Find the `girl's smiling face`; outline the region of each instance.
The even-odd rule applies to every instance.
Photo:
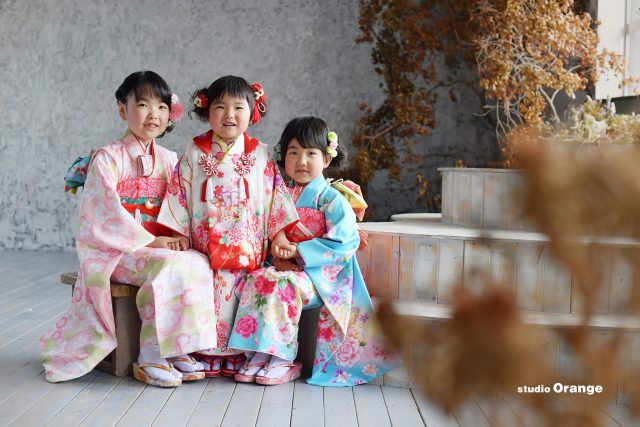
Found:
[[[250,107],[245,98],[235,97],[225,93],[222,98],[212,103],[209,109],[209,116],[208,121],[213,131],[227,143],[234,141],[237,137],[241,135],[247,130],[250,119]]]
[[[331,161],[331,157],[324,153],[318,148],[303,148],[295,137],[289,142],[285,158],[285,170],[288,176],[298,185],[305,185],[322,174],[323,170],[328,166]]]
[[[119,102],[119,113],[122,119],[127,121],[129,129],[144,143],[147,144],[154,138],[164,133],[167,127],[169,118],[169,106],[159,98],[150,94],[146,94],[137,99],[133,93],[127,97],[126,104]]]

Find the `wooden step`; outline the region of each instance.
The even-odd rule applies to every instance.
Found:
[[[584,310],[584,302],[575,277],[558,262],[549,248],[547,237],[540,233],[522,231],[484,230],[442,224],[434,217],[427,219],[409,219],[385,223],[361,223],[361,229],[368,233],[369,246],[356,254],[367,286],[374,296],[390,299],[439,304],[451,304],[455,290],[459,286],[472,292],[481,292],[486,287],[500,284],[511,290],[516,298],[519,308],[529,311],[565,313],[578,313]],[[627,238],[601,237],[583,239],[584,244],[594,244],[601,253],[598,267],[603,273],[594,309],[596,314],[627,314],[637,267],[631,262],[633,253],[639,249],[640,242]]]
[[[429,320],[447,320],[452,318],[452,307],[449,305],[424,303],[405,301],[395,301],[391,303],[394,310],[398,315]],[[521,318],[524,323],[532,325],[548,327],[572,328],[581,326],[583,322],[583,316],[579,314],[562,313],[542,312],[521,311]],[[602,330],[615,330],[627,332],[634,332],[640,330],[640,316],[634,315],[624,315],[620,314],[614,315],[594,315],[587,321],[586,325],[590,328]],[[381,299],[373,298],[374,305],[377,307]]]
[[[387,234],[388,235],[445,238],[464,240],[493,240],[520,243],[548,243],[550,239],[545,234],[531,231],[517,230],[486,229],[443,223],[441,214],[430,214],[426,215],[414,214],[392,215],[393,222],[364,222],[359,224],[360,228],[367,233]],[[640,248],[640,240],[622,236],[583,236],[577,239],[576,243],[604,245],[614,247],[627,247]]]

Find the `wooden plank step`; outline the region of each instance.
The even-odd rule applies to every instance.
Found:
[[[452,309],[451,305],[403,301],[394,301],[391,306],[398,315],[433,320],[446,320],[452,318]],[[522,321],[527,324],[540,326],[569,328],[581,326],[583,319],[582,314],[525,311],[521,311]],[[640,316],[635,315],[613,314],[605,315],[592,315],[587,323],[587,327],[604,330],[635,331],[640,330]],[[376,307],[380,303],[378,299],[372,298]]]
[[[418,236],[467,240],[495,240],[509,242],[538,243],[547,243],[551,240],[544,233],[518,230],[505,230],[485,229],[442,223],[434,216],[433,218],[387,222],[365,222],[359,223],[359,227],[367,233],[388,234],[399,236]],[[616,247],[627,247],[636,248],[640,247],[640,240],[621,236],[583,236],[576,239],[576,242],[584,244],[595,244]]]

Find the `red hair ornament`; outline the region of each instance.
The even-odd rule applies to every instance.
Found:
[[[267,98],[265,93],[260,83],[254,83],[250,85],[254,95],[254,104],[253,113],[251,119],[251,124],[256,124],[260,121],[261,117],[261,112],[264,116],[267,110],[266,105]]]

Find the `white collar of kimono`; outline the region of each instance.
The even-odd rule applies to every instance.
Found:
[[[150,143],[145,147],[131,131],[128,128],[123,135],[121,139],[122,143],[131,154],[136,153],[139,151],[143,154],[149,154],[152,146],[155,142],[155,139],[152,139]]]

